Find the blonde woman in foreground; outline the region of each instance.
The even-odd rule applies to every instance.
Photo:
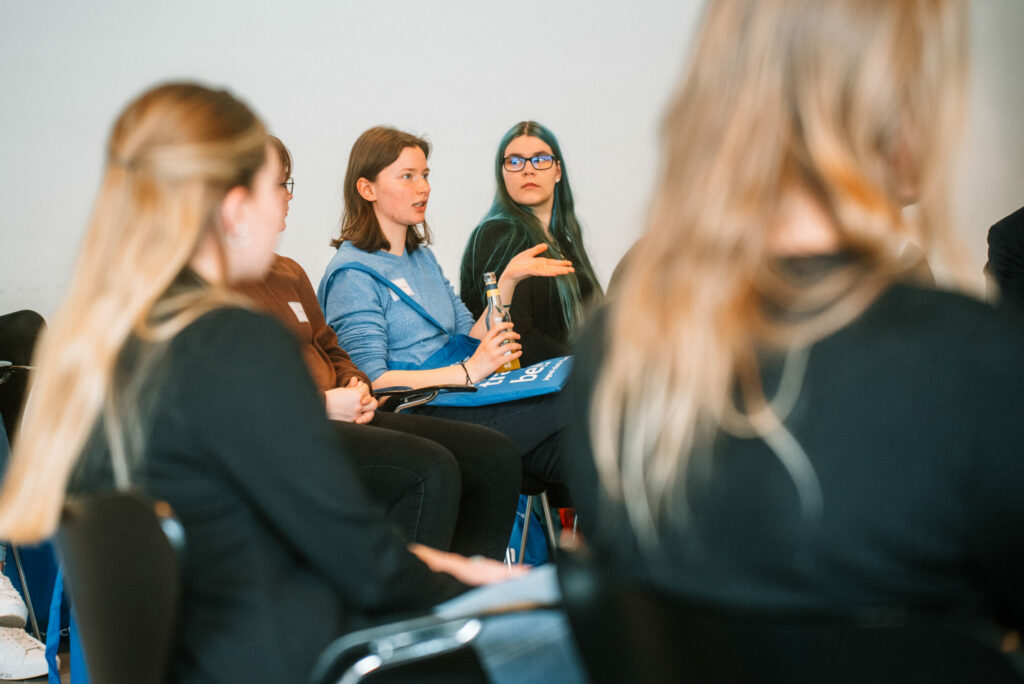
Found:
[[[966,4],[957,0],[715,0],[709,3],[684,82],[665,121],[664,165],[648,224],[615,300],[593,326],[576,358],[571,434],[577,478],[569,480],[586,538],[618,569],[673,594],[726,607],[818,615],[931,617],[1024,628],[1024,494],[1024,334],[974,298],[918,286],[893,256],[907,239],[927,249],[934,264],[950,263],[948,154],[956,138],[965,96]]]
[[[40,369],[0,500],[0,537],[18,543],[38,541],[54,532],[65,493],[139,488],[172,504],[186,531],[179,629],[169,682],[305,682],[316,656],[331,639],[392,611],[424,610],[475,585],[509,577],[502,564],[405,544],[369,503],[348,460],[342,456],[292,333],[272,318],[245,308],[248,301],[224,287],[231,282],[261,277],[270,264],[285,213],[279,157],[269,150],[264,126],[245,105],[227,93],[192,84],[169,84],[150,90],[128,105],[116,122],[107,148],[107,167],[67,299],[45,335],[34,363]]]

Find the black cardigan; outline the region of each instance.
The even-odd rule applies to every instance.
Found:
[[[173,675],[175,682],[298,682],[306,679],[316,656],[331,639],[368,623],[373,614],[424,609],[461,592],[465,587],[447,575],[433,573],[411,553],[368,500],[352,468],[340,450],[292,334],[269,316],[238,309],[220,309],[203,316],[175,337],[151,387],[152,415],[146,426],[145,456],[138,478],[144,490],[171,503],[186,531],[181,612]],[[75,490],[95,490],[110,487],[109,459],[101,431],[97,431],[76,479]],[[121,362],[121,378],[131,375],[131,360]]]
[[[569,335],[562,313],[554,278],[542,277],[531,277],[517,284],[510,308],[513,323],[523,348],[521,363],[525,366],[550,358],[571,354]],[[486,308],[486,295],[483,288],[482,275],[487,270],[493,270],[499,277],[515,252],[509,253],[507,258],[494,261],[494,255],[510,250],[508,243],[513,229],[506,220],[490,220],[478,226],[469,240],[469,245],[475,244],[475,250],[467,248],[462,261],[460,279],[460,296],[476,320]],[[583,304],[591,300],[594,294],[594,285],[586,278],[578,278]]]
[[[676,486],[672,507],[678,520],[689,513],[689,524],[660,524],[660,545],[645,557],[620,505],[603,501],[592,455],[588,421],[592,393],[604,356],[604,315],[581,340],[569,386],[574,417],[565,440],[572,471],[569,482],[585,537],[617,568],[681,596],[734,607],[835,614],[924,613],[998,620],[1024,628],[1024,332],[1015,320],[1006,320],[981,302],[949,293],[897,284],[856,320],[812,347],[800,395],[785,424],[806,453],[821,488],[821,517],[803,520],[794,480],[763,440],[719,435],[710,454],[695,457],[686,473],[685,498]],[[763,376],[768,389],[777,385],[781,364],[767,363]]]

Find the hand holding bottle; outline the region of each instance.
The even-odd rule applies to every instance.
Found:
[[[503,305],[496,278],[494,272],[486,272],[483,276],[484,286],[487,299],[487,308],[485,314],[485,322],[488,329],[503,323],[511,323],[511,316],[507,307]],[[506,348],[505,356],[506,362],[498,369],[501,373],[519,369],[520,365],[518,358],[512,358],[510,351]]]
[[[487,331],[473,355],[465,363],[467,371],[470,375],[471,380],[475,383],[483,380],[511,360],[518,360],[522,353],[521,346],[517,341],[520,336],[513,331],[513,326],[511,322],[503,322],[493,326]]]

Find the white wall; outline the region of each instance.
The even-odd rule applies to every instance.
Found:
[[[117,111],[135,94],[158,81],[185,77],[225,85],[252,105],[292,150],[295,160],[296,195],[279,251],[300,261],[316,284],[332,252],[328,245],[341,211],[340,186],[350,145],[366,127],[385,122],[427,136],[433,141],[431,202],[427,215],[435,231],[435,250],[450,278],[456,278],[462,246],[493,196],[491,161],[501,134],[516,121],[534,117],[558,134],[598,274],[605,282],[619,257],[639,232],[657,163],[657,132],[662,112],[679,75],[701,5],[700,0],[641,0],[626,4],[591,0],[523,1],[513,4],[449,0],[318,1],[289,3],[278,0],[181,0],[161,4],[124,0],[0,2],[0,129],[4,136],[0,183],[0,312],[29,307],[49,316],[61,298],[99,180],[104,142]],[[1024,82],[1017,76],[1024,52],[1017,35],[1024,21],[1022,0],[977,0],[973,9],[973,120],[967,136],[962,202],[970,249],[982,259],[986,226],[1024,202]]]

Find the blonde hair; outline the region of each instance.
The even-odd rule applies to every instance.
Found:
[[[695,451],[708,449],[717,431],[764,437],[774,451],[790,397],[769,402],[761,389],[757,350],[776,349],[800,368],[803,348],[852,320],[904,269],[895,258],[902,239],[955,263],[957,253],[947,230],[948,164],[945,158],[961,122],[965,70],[965,8],[962,0],[713,0],[707,9],[685,79],[667,117],[664,138],[667,157],[652,206],[648,232],[637,247],[608,320],[608,352],[594,392],[590,428],[597,468],[606,493],[624,501],[632,526],[649,538]],[[796,282],[780,268],[768,240],[783,197],[795,189],[811,196],[830,218],[841,246],[859,257],[816,283]],[[903,211],[906,185],[916,188],[916,211]],[[786,448],[799,449],[787,432]],[[733,391],[739,390],[743,409],[738,408]]]
[[[141,444],[140,411],[137,406],[160,351],[175,334],[207,310],[240,300],[222,288],[195,281],[194,286],[173,287],[200,245],[212,233],[222,246],[219,211],[222,200],[233,186],[249,186],[266,156],[267,131],[252,112],[229,93],[185,83],[155,87],[128,105],[115,124],[108,144],[105,174],[67,296],[37,348],[33,363],[38,369],[0,498],[0,537],[14,542],[33,542],[54,532],[70,474],[99,420],[109,443],[116,486],[128,485],[131,458],[137,458]],[[133,336],[150,348],[125,387],[115,379],[118,358]]]

